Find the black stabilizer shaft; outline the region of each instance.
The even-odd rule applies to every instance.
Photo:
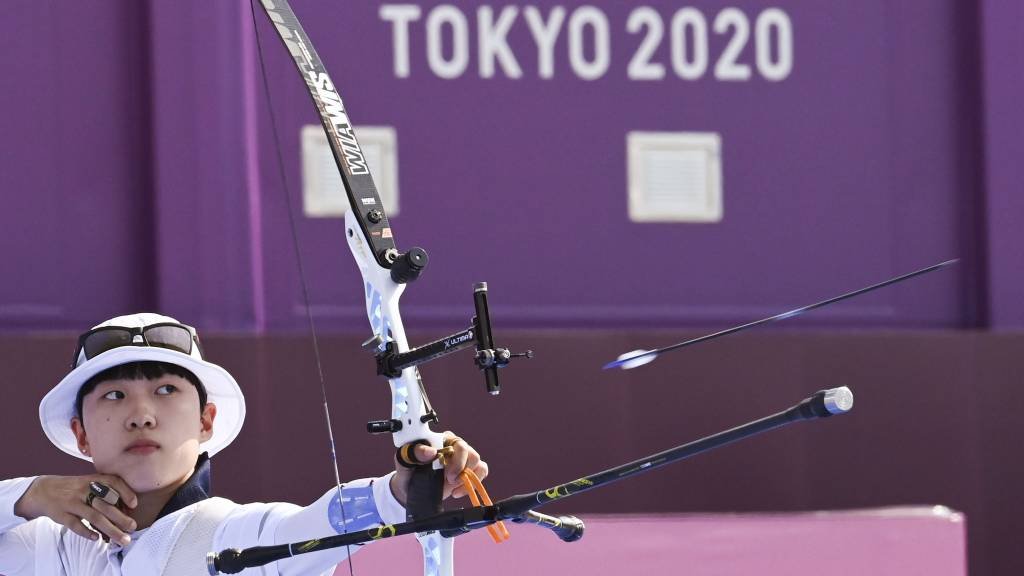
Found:
[[[853,394],[847,387],[840,387],[818,392],[791,408],[764,418],[594,474],[554,487],[505,499],[490,506],[473,507],[443,512],[401,523],[295,543],[238,550],[230,549],[208,555],[209,574],[232,573],[296,555],[415,533],[435,530],[453,536],[488,526],[500,520],[531,523],[549,528],[564,541],[571,542],[583,536],[584,524],[572,516],[553,517],[538,513],[535,509],[555,500],[559,500],[601,486],[610,484],[790,423],[828,417],[849,412],[853,405]]]
[[[292,556],[370,542],[414,533],[434,531],[450,532],[455,530],[468,531],[484,527],[497,522],[496,511],[493,506],[485,506],[446,511],[428,518],[418,519],[398,524],[381,526],[289,544],[254,547],[239,551],[232,549],[224,550],[219,553],[210,552],[207,557],[207,565],[211,576],[220,573],[237,573],[245,569],[260,566],[274,561],[283,560]]]
[[[535,492],[510,497],[494,504],[499,510],[498,519],[514,519],[529,511],[553,501],[558,500],[649,471],[793,422],[828,417],[850,411],[853,405],[853,395],[849,388],[842,387],[820,391],[791,408],[764,418],[619,466],[587,476],[571,482]]]
[[[236,574],[249,567],[259,566],[291,556],[288,544],[272,546],[258,547],[244,550],[232,549],[223,550],[218,554],[209,553],[207,557],[207,565],[209,573],[213,575],[220,573],[229,574]]]

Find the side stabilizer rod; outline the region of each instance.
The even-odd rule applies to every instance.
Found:
[[[678,461],[794,422],[824,418],[849,412],[853,406],[853,393],[847,386],[819,391],[791,408],[737,427],[569,482],[531,493],[514,496],[496,503],[499,519],[511,518],[554,501],[559,500],[653,470]]]
[[[845,386],[819,391],[791,408],[731,429],[560,485],[530,493],[514,496],[490,505],[446,511],[440,514],[411,521],[294,543],[249,548],[244,550],[228,549],[207,555],[207,566],[211,576],[221,573],[231,574],[300,554],[363,543],[413,533],[436,531],[453,536],[488,526],[502,520],[538,525],[550,529],[563,540],[569,542],[577,540],[583,535],[583,523],[572,516],[552,517],[533,511],[543,505],[622,480],[794,422],[824,418],[849,412],[853,406],[853,395],[850,389]]]

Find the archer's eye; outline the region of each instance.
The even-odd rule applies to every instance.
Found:
[[[125,395],[122,391],[118,390],[112,390],[103,395],[103,399],[113,400],[117,400],[124,399]]]
[[[178,391],[177,387],[173,385],[168,384],[161,386],[156,389],[156,394],[161,395],[168,395]]]

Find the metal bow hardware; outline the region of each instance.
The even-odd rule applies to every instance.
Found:
[[[488,309],[486,282],[473,286],[475,315],[469,328],[414,349],[409,346],[399,311],[399,300],[407,285],[421,275],[428,263],[428,255],[421,247],[399,251],[365,159],[338,91],[286,0],[260,0],[263,8],[294,61],[307,86],[326,133],[351,206],[345,217],[345,234],[351,252],[362,274],[365,302],[372,335],[364,344],[375,355],[378,374],[388,379],[391,391],[391,409],[386,418],[367,423],[370,433],[390,433],[401,459],[407,460],[416,443],[443,449],[443,435],[429,428],[438,418],[428,399],[417,365],[474,346],[474,364],[484,372],[487,392],[499,394],[498,370],[517,356],[531,357],[532,353],[515,354],[494,344]],[[296,555],[415,533],[424,550],[425,576],[453,576],[453,541],[456,536],[506,520],[546,527],[567,543],[583,536],[584,524],[573,516],[552,517],[535,511],[544,504],[628,478],[792,422],[829,417],[851,411],[854,397],[847,387],[819,391],[792,407],[759,420],[566,483],[492,502],[485,494],[470,507],[445,511],[440,507],[445,478],[440,460],[415,466],[408,493],[408,521],[301,542],[210,553],[207,563],[211,574],[232,573]],[[319,355],[290,205],[289,218],[318,367]],[[697,340],[703,341],[831,303],[827,301]],[[652,358],[664,350],[636,352],[620,361],[617,366]],[[322,370],[321,389],[333,457],[335,452]],[[335,456],[335,473],[339,502],[341,498],[340,474]],[[278,166],[283,183],[285,179],[278,143]],[[268,79],[264,69],[264,90],[269,101]],[[262,46],[257,32],[256,37],[263,68]],[[278,140],[271,106],[271,129]],[[921,274],[923,270],[885,284]],[[857,295],[852,292],[833,301]]]
[[[292,58],[308,88],[326,134],[351,206],[345,217],[345,233],[352,254],[362,275],[366,308],[372,335],[363,345],[375,354],[378,374],[387,378],[392,392],[389,417],[367,423],[370,433],[390,433],[398,450],[418,444],[426,444],[442,450],[444,435],[429,428],[438,418],[425,392],[417,365],[475,346],[475,364],[484,374],[487,392],[496,396],[500,391],[498,370],[508,365],[514,357],[532,357],[532,352],[517,354],[494,345],[488,309],[487,286],[483,281],[472,287],[475,315],[467,329],[411,350],[399,311],[399,300],[407,285],[417,279],[429,263],[426,251],[415,246],[402,253],[397,249],[390,224],[340,95],[287,0],[260,0],[263,8]],[[440,513],[444,484],[443,468],[439,460],[414,466],[406,506],[410,521]],[[425,574],[432,576],[452,576],[453,539],[443,537],[435,530],[420,530],[417,536],[423,548]],[[289,220],[318,367],[319,354],[290,201],[286,188]],[[320,377],[339,501],[343,501],[336,454],[322,369]],[[277,144],[280,178],[285,181],[276,124],[271,106],[271,127]],[[255,31],[262,69],[264,62],[258,31]],[[270,97],[265,68],[262,76],[268,102]],[[486,495],[477,479],[477,487],[488,502]],[[342,523],[347,524],[342,505]]]

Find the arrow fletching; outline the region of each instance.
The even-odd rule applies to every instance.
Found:
[[[604,365],[603,369],[607,369],[619,367],[625,370],[635,368],[652,362],[657,356],[657,351],[653,351],[638,349],[621,355],[614,361]]]

